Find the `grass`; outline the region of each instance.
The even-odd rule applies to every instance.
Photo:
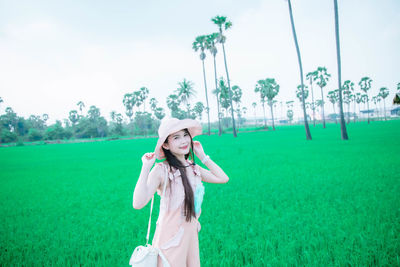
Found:
[[[304,126],[278,126],[276,131],[238,133],[237,139],[230,134],[195,137],[204,145],[206,153],[231,177],[229,183],[224,185],[205,184],[206,190],[200,221],[202,228],[199,235],[202,266],[400,266],[400,177],[398,169],[400,140],[398,136],[400,121],[348,124],[349,141],[340,140],[340,125],[327,124],[327,128],[309,126],[314,140],[306,142]],[[104,142],[61,144],[0,148],[0,211],[1,216],[0,239],[0,266],[128,266],[129,258],[134,248],[145,243],[149,210],[149,204],[141,210],[132,209],[132,195],[141,167],[141,156],[155,148],[156,138]],[[158,198],[156,198],[152,230],[153,235],[158,211]]]

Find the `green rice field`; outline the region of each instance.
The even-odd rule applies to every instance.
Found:
[[[205,151],[230,176],[230,181],[224,185],[205,184],[205,193],[200,220],[202,228],[199,233],[201,266],[400,266],[400,120],[355,123],[347,125],[350,140],[341,141],[339,124],[327,124],[327,128],[309,126],[314,140],[306,142],[304,126],[278,126],[276,131],[239,132],[237,139],[230,134],[194,137],[202,143]],[[129,259],[135,247],[145,243],[150,203],[140,211],[132,208],[132,195],[141,167],[141,155],[154,150],[156,138],[144,139],[12,147],[0,147],[0,252],[0,266],[129,266]],[[158,213],[159,196],[157,196],[153,213],[152,235]]]

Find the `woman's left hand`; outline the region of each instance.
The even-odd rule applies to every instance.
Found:
[[[205,153],[201,144],[199,141],[193,141],[193,147],[194,145],[193,149],[196,156],[201,160],[205,157]]]

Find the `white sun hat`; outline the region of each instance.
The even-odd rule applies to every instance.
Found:
[[[200,121],[190,119],[186,119],[180,120],[176,118],[164,118],[161,122],[161,124],[158,130],[158,136],[159,136],[157,144],[155,148],[155,152],[156,158],[160,160],[166,158],[162,149],[162,145],[168,137],[171,134],[187,128],[192,138],[198,135],[202,135],[202,127]]]

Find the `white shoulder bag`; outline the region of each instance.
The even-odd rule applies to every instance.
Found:
[[[140,246],[136,247],[131,256],[129,264],[133,267],[157,267],[158,260],[158,256],[160,256],[162,260],[164,267],[171,267],[163,254],[159,249],[154,247],[148,243],[150,234],[151,222],[151,218],[154,199],[154,194],[151,203],[150,214],[146,239],[146,246]],[[164,186],[162,195],[163,197],[165,192],[168,176],[168,172],[165,176]]]

